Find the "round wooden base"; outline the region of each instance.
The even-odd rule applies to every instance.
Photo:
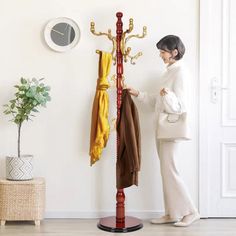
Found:
[[[110,232],[121,232],[125,233],[126,232],[130,232],[138,230],[142,228],[143,226],[142,221],[137,218],[128,216],[125,217],[125,222],[123,223],[117,223],[116,221],[116,217],[114,216],[110,216],[112,217],[107,217],[100,219],[100,220],[97,226],[98,226],[99,229]]]

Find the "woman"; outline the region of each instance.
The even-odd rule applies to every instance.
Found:
[[[133,88],[129,87],[127,88],[130,94],[136,97],[139,101],[151,104],[155,109],[156,120],[160,114],[158,113],[163,112],[180,114],[186,111],[186,104],[187,102],[185,85],[188,78],[185,72],[186,72],[180,61],[186,51],[184,45],[179,37],[172,35],[168,35],[160,40],[156,45],[160,52],[160,56],[165,64],[167,64],[167,69],[161,79],[162,81],[160,90],[157,95],[150,95],[145,92],[141,92]],[[200,216],[176,168],[175,161],[175,155],[178,142],[161,140],[156,138],[157,148],[160,164],[163,187],[165,212],[164,216],[160,218],[151,220],[151,223],[156,224],[171,223],[173,222],[175,226],[188,226],[195,221],[200,219]]]

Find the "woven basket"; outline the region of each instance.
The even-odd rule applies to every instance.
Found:
[[[29,181],[16,181],[0,180],[0,221],[26,220],[30,220],[37,221],[43,219],[45,207],[45,182],[43,178],[36,178]]]

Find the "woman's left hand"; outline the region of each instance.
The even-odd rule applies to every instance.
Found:
[[[162,90],[161,88],[160,95],[163,96],[164,96],[168,93],[164,87]]]
[[[130,95],[132,95],[136,97],[139,95],[139,91],[131,87],[126,85],[127,86],[123,89],[127,89]]]

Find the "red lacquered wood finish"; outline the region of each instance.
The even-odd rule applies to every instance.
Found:
[[[116,75],[117,81],[116,79],[117,93],[117,122],[119,122],[120,116],[121,99],[122,95],[122,86],[121,84],[123,72],[123,57],[120,46],[121,44],[121,40],[123,32],[123,23],[121,17],[122,19],[123,13],[119,12],[115,15],[117,16],[116,31],[116,41],[117,45],[116,54],[116,58],[117,66]],[[123,189],[119,189],[117,190],[116,201],[117,199],[116,208],[116,219],[117,223],[124,223],[125,217],[125,205],[124,207],[125,195]],[[119,146],[120,143],[120,139],[117,132],[117,151]]]
[[[116,217],[114,216],[112,217],[107,217],[103,218],[99,221],[98,226],[99,228],[105,231],[112,232],[123,232],[123,233],[135,231],[142,228],[143,226],[142,221],[134,217],[128,216],[125,217],[125,221],[122,223],[117,223],[116,221]]]
[[[134,217],[125,216],[125,195],[123,189],[118,189],[116,196],[116,216],[105,217],[100,220],[97,226],[101,229],[105,231],[112,232],[129,232],[137,230],[143,227],[142,221]],[[122,88],[123,66],[123,57],[120,46],[121,44],[121,40],[123,32],[123,24],[121,19],[123,15],[120,11],[116,15],[118,19],[116,25],[116,40],[117,44],[116,55],[116,62],[117,68],[116,73],[117,101],[117,122],[119,121],[120,117],[121,100],[122,94]],[[117,151],[119,146],[120,140],[117,131]]]

